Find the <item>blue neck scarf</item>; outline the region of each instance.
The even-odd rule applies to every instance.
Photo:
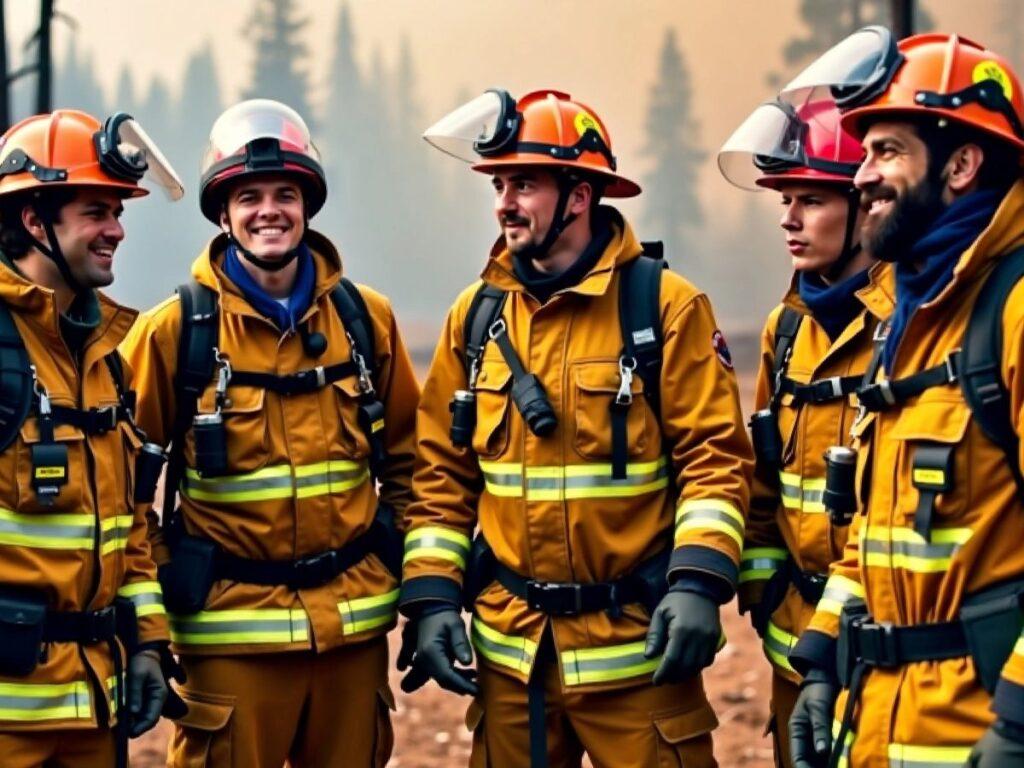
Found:
[[[906,259],[901,259],[896,265],[896,302],[883,355],[883,360],[886,370],[891,372],[893,360],[901,338],[912,315],[919,307],[936,297],[951,281],[955,267],[961,256],[989,224],[1005,193],[997,190],[981,190],[954,201],[934,222],[930,231],[912,247]],[[921,264],[920,270],[916,272],[914,264]]]
[[[298,246],[297,269],[295,281],[287,308],[265,292],[243,267],[234,242],[227,247],[222,266],[224,273],[241,291],[248,303],[262,315],[275,323],[280,330],[294,329],[296,324],[312,304],[315,284],[315,267],[311,253],[304,242]]]
[[[842,281],[829,285],[819,275],[809,272],[800,272],[798,279],[798,291],[801,298],[811,312],[813,317],[825,330],[831,340],[835,341],[843,331],[865,307],[855,294],[869,283],[868,270],[865,269]]]

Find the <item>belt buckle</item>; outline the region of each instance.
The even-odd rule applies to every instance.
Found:
[[[102,609],[85,614],[87,635],[84,639],[85,644],[93,644],[108,640],[115,634],[116,626],[116,610],[114,606],[108,606]]]
[[[337,575],[336,570],[337,553],[332,549],[309,557],[299,559],[294,562],[292,568],[292,576],[288,584],[290,588],[297,590],[315,588],[328,582]]]
[[[549,615],[564,616],[573,616],[582,614],[582,585],[574,583],[542,582],[531,580],[526,583],[526,600],[529,607]],[[565,602],[562,597],[567,591],[571,591],[572,595],[571,600]],[[552,598],[556,604],[550,605],[545,603]]]
[[[841,376],[833,376],[824,380],[826,384],[830,386],[830,396],[834,399],[841,398],[843,394],[842,389]]]
[[[889,622],[863,622],[856,624],[856,637],[857,641],[856,654],[859,660],[873,667],[890,668],[900,667],[900,662],[893,624]]]
[[[94,409],[95,428],[100,435],[116,429],[118,419],[117,406],[106,406]],[[109,417],[108,422],[103,421]]]

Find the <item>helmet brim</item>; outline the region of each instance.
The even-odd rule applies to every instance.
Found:
[[[580,161],[568,162],[554,158],[546,158],[538,155],[513,153],[509,155],[483,160],[472,165],[472,169],[482,173],[491,174],[498,170],[512,166],[536,166],[548,168],[561,167],[593,174],[605,180],[607,185],[603,192],[603,197],[616,198],[626,198],[638,196],[643,191],[636,182],[600,166]]]

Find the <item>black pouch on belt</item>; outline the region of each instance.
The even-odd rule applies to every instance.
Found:
[[[853,637],[860,626],[868,616],[867,604],[863,600],[855,599],[849,601],[843,606],[840,617],[840,629],[838,638],[836,655],[837,663],[837,672],[840,683],[845,688],[849,687],[853,671],[858,662],[858,654]]]
[[[397,579],[401,580],[404,540],[402,532],[398,529],[393,508],[386,504],[379,502],[373,526],[376,529],[374,551],[383,562],[386,567]]]
[[[993,693],[1005,663],[1011,654],[1024,626],[1024,612],[1021,607],[1024,596],[1024,582],[1014,582],[993,587],[965,597],[959,615],[979,680],[988,693]]]
[[[0,675],[20,677],[29,675],[36,667],[40,657],[47,606],[45,598],[38,594],[28,591],[5,588],[0,590]]]
[[[214,579],[214,569],[216,550],[216,544],[206,539],[186,535],[182,535],[173,548],[171,561],[158,569],[158,575],[167,609],[174,613],[185,614],[196,613],[204,607]]]
[[[472,611],[477,596],[496,579],[496,559],[490,546],[482,534],[478,534],[472,543],[463,586],[463,605],[467,611]]]
[[[658,605],[667,592],[669,587],[667,576],[672,550],[671,546],[667,546],[657,554],[643,561],[627,578],[634,577],[639,580],[642,588],[643,603],[649,614],[653,614]]]

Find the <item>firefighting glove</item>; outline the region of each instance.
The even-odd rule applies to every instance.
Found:
[[[421,669],[412,669],[415,658],[416,647],[418,638],[418,623],[416,619],[410,618],[404,624],[401,635],[401,644],[397,658],[396,665],[398,671],[403,672],[407,669],[412,670],[401,680],[401,687],[404,692],[411,693],[423,686],[429,678]]]
[[[476,696],[479,688],[474,681],[476,673],[473,669],[455,667],[455,660],[464,665],[470,665],[473,659],[464,624],[458,610],[451,608],[417,618],[417,638],[415,651],[411,662],[412,668],[401,684],[402,690],[408,692],[419,687],[429,678],[433,678],[440,687],[458,694]]]
[[[828,762],[831,750],[834,706],[839,693],[838,685],[821,672],[812,671],[804,681],[789,721],[790,735],[790,749],[794,768],[824,768]]]
[[[128,704],[130,719],[129,735],[133,738],[139,736],[153,727],[159,719],[168,695],[168,686],[164,679],[159,651],[148,649],[135,653],[129,661],[128,680]]]
[[[1024,742],[1005,734],[1010,725],[999,720],[996,725],[988,729],[981,739],[977,742],[971,752],[965,768],[1003,768],[1007,766],[1019,766],[1024,765]],[[1014,735],[1024,737],[1024,729],[1013,727]]]
[[[653,684],[658,685],[669,682],[676,682],[696,676],[701,670],[712,663],[722,634],[718,605],[707,596],[687,591],[670,591],[661,601],[653,613],[649,627],[644,655],[649,659],[663,657],[653,676]]]
[[[764,638],[768,623],[772,612],[765,603],[762,601],[750,606],[749,611],[749,617],[752,626],[760,639]]]

